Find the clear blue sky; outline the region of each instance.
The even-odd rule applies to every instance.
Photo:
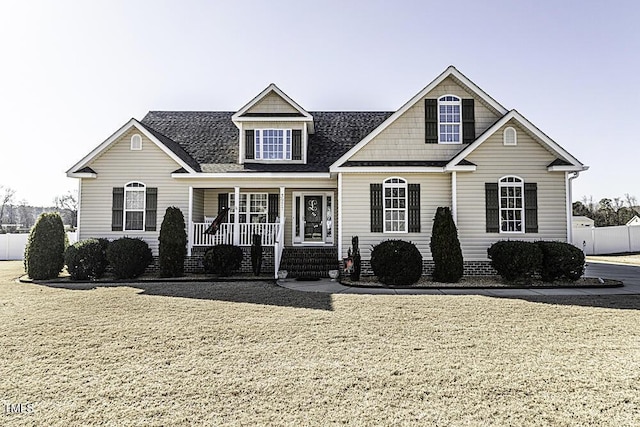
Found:
[[[65,177],[65,171],[132,117],[141,119],[148,110],[237,110],[273,81],[307,110],[396,110],[452,63],[456,67],[508,109],[515,108],[590,168],[574,182],[574,200],[590,194],[596,199],[632,194],[640,198],[640,56],[640,7],[638,1],[347,1],[96,1],[4,1],[0,2],[0,138],[1,148],[0,185],[16,189],[16,201],[50,205],[55,196],[77,188],[77,181]]]

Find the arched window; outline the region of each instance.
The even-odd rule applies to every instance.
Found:
[[[124,191],[124,231],[137,231],[144,230],[145,204],[146,188],[144,184],[139,182],[131,182],[126,185]]]
[[[508,127],[504,130],[503,135],[503,144],[506,146],[513,146],[517,145],[517,135],[516,130],[512,127]]]
[[[500,179],[498,184],[499,190],[500,226],[500,232],[509,233],[524,233],[524,181],[520,178],[516,176],[507,176]]]
[[[438,98],[438,104],[439,142],[456,144],[461,143],[461,101],[459,97],[452,95],[446,95]]]
[[[133,134],[131,138],[130,150],[137,151],[142,150],[142,138],[139,134]]]
[[[383,184],[384,218],[384,232],[390,232],[407,233],[407,181],[401,178],[394,177],[385,180]]]

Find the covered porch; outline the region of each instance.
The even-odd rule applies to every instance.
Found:
[[[276,187],[236,187],[206,188],[190,187],[188,223],[188,256],[195,252],[201,252],[205,248],[221,244],[230,244],[242,247],[251,247],[254,234],[260,235],[262,246],[269,249],[268,253],[273,254],[274,278],[280,268],[284,246],[304,246],[327,247],[334,246],[336,208],[335,193],[332,189],[293,189],[282,186]],[[206,232],[223,208],[228,208],[227,214],[223,216],[215,233]]]

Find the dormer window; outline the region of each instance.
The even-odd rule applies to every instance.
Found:
[[[456,144],[461,143],[461,99],[452,95],[446,95],[438,98],[438,110],[439,132],[439,143],[451,143]]]
[[[255,129],[255,160],[291,160],[291,129]]]
[[[249,160],[270,162],[299,161],[303,160],[303,145],[302,130],[298,129],[282,129],[266,128],[264,129],[249,129],[244,132],[245,146],[244,159]]]

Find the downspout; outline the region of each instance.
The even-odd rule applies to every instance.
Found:
[[[567,185],[567,242],[571,244],[573,243],[572,238],[572,192],[572,181],[579,176],[580,172],[576,171],[571,173],[566,172],[567,181],[566,179]]]
[[[451,208],[453,220],[456,227],[458,226],[457,217],[457,173],[456,171],[452,171],[451,176],[451,184],[452,192],[451,190],[452,198],[451,202],[452,204]]]

